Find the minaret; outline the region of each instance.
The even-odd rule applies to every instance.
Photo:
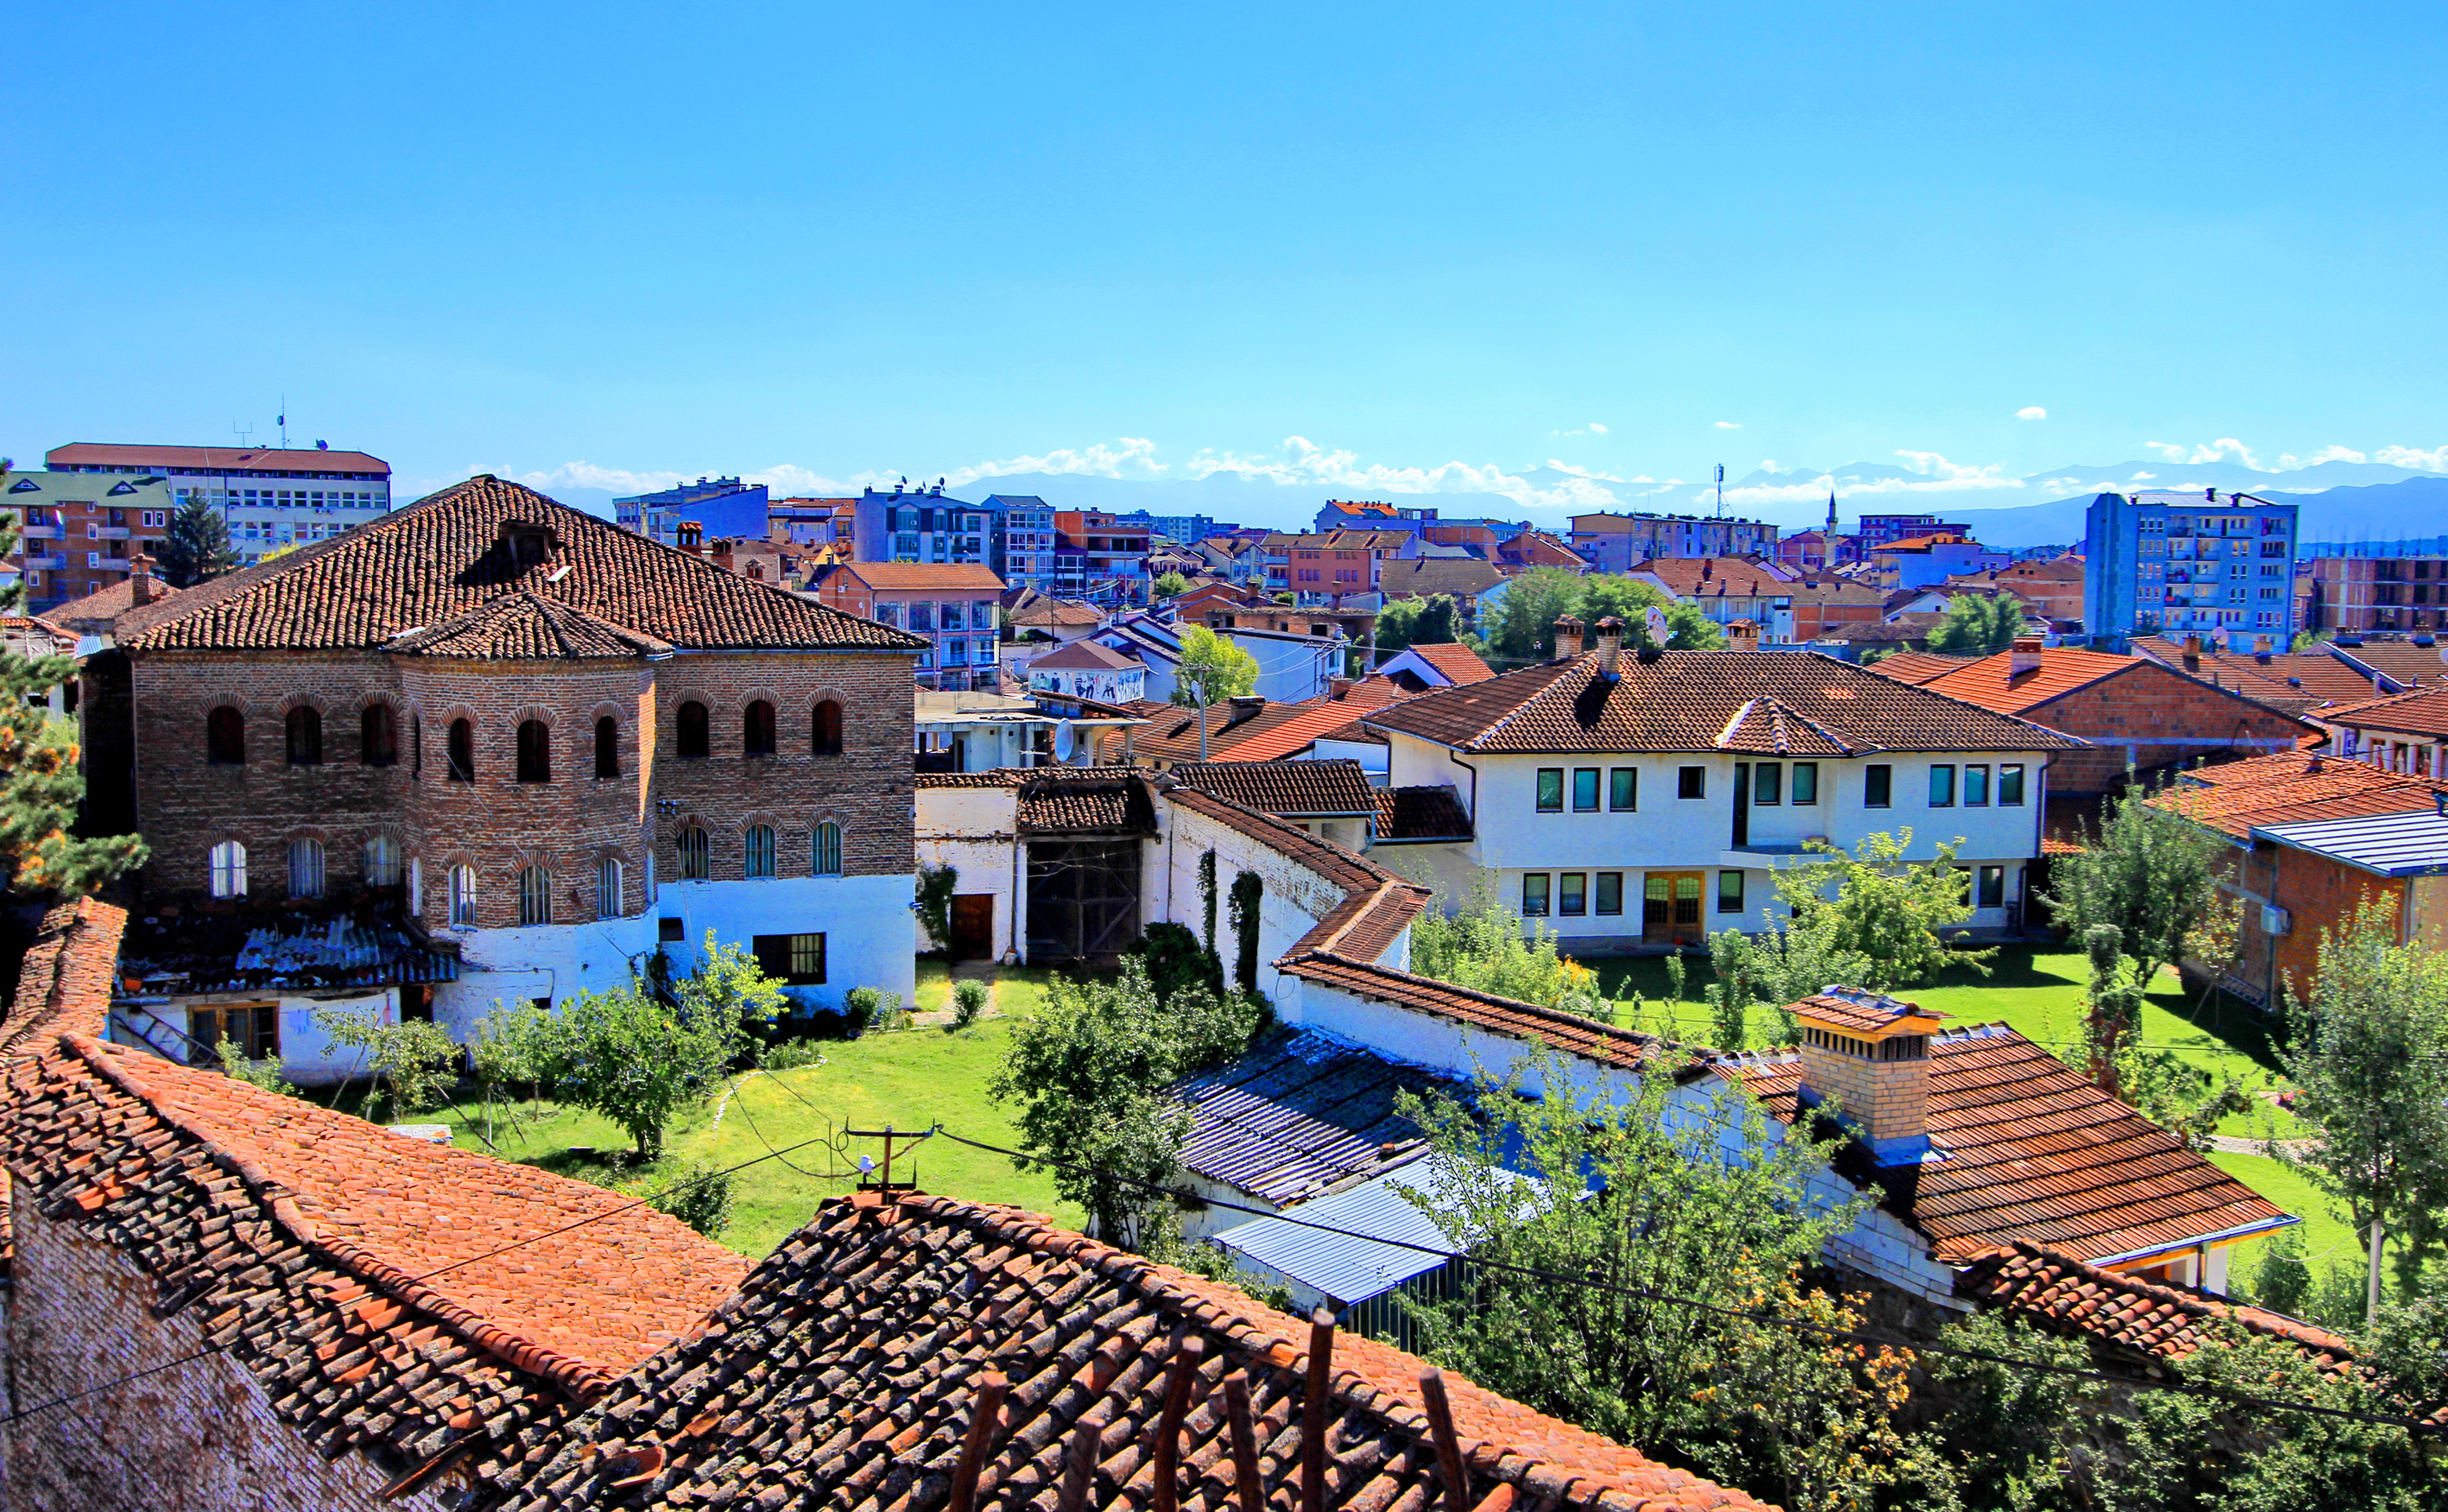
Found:
[[[1828,505],[1826,531],[1831,537],[1838,532],[1838,510],[1836,491],[1831,488]]]

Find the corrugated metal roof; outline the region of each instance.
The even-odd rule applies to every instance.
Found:
[[[2386,876],[2402,876],[2448,872],[2448,815],[2432,809],[2415,812],[2256,827],[2252,835],[2317,853]]]
[[[1297,1207],[1288,1216],[1256,1219],[1213,1235],[1213,1242],[1312,1288],[1348,1306],[1377,1296],[1444,1263],[1454,1254],[1452,1242],[1435,1221],[1397,1188],[1420,1183],[1426,1173],[1406,1169],[1385,1175],[1350,1189]],[[1532,1178],[1499,1171],[1507,1180],[1520,1184]]]
[[[1189,1170],[1281,1206],[1311,1199],[1415,1160],[1425,1147],[1417,1128],[1393,1111],[1401,1092],[1467,1094],[1465,1085],[1419,1067],[1395,1062],[1328,1036],[1278,1027],[1234,1062],[1182,1082],[1176,1091],[1189,1106],[1194,1125],[1181,1158]]]

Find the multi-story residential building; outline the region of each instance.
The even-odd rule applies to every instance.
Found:
[[[990,569],[975,564],[853,562],[817,568],[813,590],[819,601],[835,609],[927,639],[928,643],[913,670],[921,686],[949,690],[995,688],[999,679],[999,599],[1005,585]]]
[[[2448,550],[2407,555],[2324,555],[2311,558],[2310,587],[2305,629],[2345,633],[2437,631],[2448,627]]]
[[[928,488],[866,489],[853,508],[856,553],[861,561],[883,563],[971,564],[988,567],[993,560],[995,510],[987,506],[945,496],[940,482]]]
[[[2087,509],[2085,600],[2087,631],[2113,643],[2136,636],[2197,634],[2225,641],[2230,650],[2241,650],[2267,636],[2283,650],[2296,631],[2292,568],[2299,507],[2209,488],[2200,495],[2158,491],[2097,494]]]
[[[1157,514],[1142,509],[1113,516],[1120,525],[1146,529],[1151,535],[1188,547],[1219,533],[1227,533],[1241,528],[1235,524],[1221,522],[1200,514]]]
[[[774,541],[813,547],[833,546],[837,561],[856,557],[855,498],[819,498],[794,497],[769,501],[766,536]]]
[[[1053,591],[1116,607],[1148,603],[1151,580],[1146,566],[1151,536],[1145,526],[1127,524],[1108,512],[1053,511],[1056,538]]]
[[[678,544],[679,526],[687,522],[698,525],[704,539],[726,536],[764,538],[769,533],[770,492],[766,485],[750,485],[736,477],[700,478],[694,483],[682,483],[670,488],[613,500],[616,524],[668,545]]]
[[[1081,640],[1032,660],[1026,672],[1029,688],[1040,692],[1064,694],[1115,705],[1133,703],[1145,697],[1146,668],[1140,660],[1092,640]]]
[[[0,582],[23,583],[27,611],[37,616],[53,607],[127,582],[138,556],[156,556],[170,515],[179,507],[168,480],[158,476],[95,475],[51,471],[10,471],[0,475],[0,507],[15,513],[20,539],[17,550],[0,567]]]
[[[1783,571],[1770,562],[1734,558],[1668,559],[1636,564],[1627,575],[1657,587],[1681,603],[1696,605],[1710,621],[1721,626],[1747,620],[1759,627],[1762,640],[1772,644],[1791,644],[1799,639],[1791,590],[1793,585]]]
[[[1318,511],[1313,520],[1313,531],[1319,533],[1338,528],[1349,527],[1416,531],[1425,528],[1439,518],[1438,510],[1432,507],[1404,507],[1378,501],[1344,501],[1329,500]]]
[[[1932,514],[1865,514],[1859,518],[1855,533],[1859,549],[1865,554],[1879,547],[1910,538],[1939,535],[1971,535],[1971,526],[1960,523],[1946,522]],[[1829,526],[1834,526],[1834,512],[1831,506]]]
[[[1945,587],[2006,589],[2022,598],[2035,613],[2056,623],[2081,625],[2085,619],[2085,564],[2079,556],[2062,555],[2050,558],[2019,560],[2001,567],[1949,577]]]
[[[1391,787],[1444,786],[1472,822],[1472,838],[1420,850],[1447,896],[1468,897],[1483,878],[1522,912],[1585,949],[1698,943],[1715,929],[1755,929],[1777,909],[1772,874],[1809,859],[1808,839],[1852,849],[1872,833],[1911,832],[1911,858],[1928,860],[1936,845],[1958,840],[1978,929],[2019,927],[2026,866],[2040,855],[2047,763],[2083,741],[1817,654],[1781,651],[1625,652],[1620,624],[1601,621],[1595,650],[1582,650],[1578,622],[1558,622],[1559,659],[1459,688],[1437,691],[1362,716],[1363,728],[1389,739]]]
[[[736,575],[515,485],[481,475],[340,538],[134,611],[117,622],[117,649],[85,659],[86,749],[121,753],[117,771],[87,771],[98,802],[114,787],[151,849],[142,878],[149,908],[123,951],[121,1014],[142,1039],[179,1057],[225,1036],[288,1066],[293,1081],[336,1078],[355,1054],[331,1044],[309,1010],[329,1005],[440,1023],[460,1039],[493,1006],[619,986],[658,948],[688,969],[706,936],[753,950],[806,1005],[832,1005],[852,986],[911,989],[911,660],[925,641]]]
[[[200,498],[224,511],[233,549],[242,563],[252,563],[278,547],[329,538],[378,516],[392,506],[388,463],[363,452],[331,450],[319,441],[315,449],[225,448],[79,443],[57,448],[45,454],[49,471],[132,477],[156,476],[167,479],[175,507]]]
[[[1865,578],[1884,589],[1916,589],[1939,585],[1951,578],[2005,567],[2011,560],[2005,552],[1993,550],[1961,534],[1944,533],[1923,537],[1911,537],[1870,548],[1865,553],[1869,565]]]
[[[1774,556],[1779,527],[1764,522],[1687,515],[1599,512],[1571,516],[1567,543],[1595,571],[1621,573],[1636,562],[1658,558]]]
[[[992,511],[995,523],[991,566],[1007,584],[1046,592],[1054,591],[1057,539],[1054,509],[1041,497],[994,494],[984,500],[984,507]]]

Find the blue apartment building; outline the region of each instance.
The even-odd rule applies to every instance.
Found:
[[[2254,650],[2264,637],[2274,649],[2285,650],[2295,633],[2292,568],[2298,531],[2298,506],[2277,504],[2247,494],[2205,489],[2201,494],[2156,491],[2097,494],[2088,507],[2085,554],[2086,628],[2095,641],[2117,644],[2135,636],[2198,636],[2237,652]]]
[[[769,527],[770,494],[766,485],[747,485],[738,478],[703,478],[667,489],[613,500],[616,524],[665,545],[677,545],[679,526],[685,522],[699,525],[703,541],[725,537],[766,538]]]

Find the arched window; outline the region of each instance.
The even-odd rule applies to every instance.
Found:
[[[834,756],[842,754],[842,708],[837,701],[827,699],[816,704],[813,712],[813,753],[818,756]]]
[[[392,837],[377,835],[365,843],[363,854],[365,881],[370,887],[390,887],[401,885],[402,877],[402,856],[399,842]]]
[[[616,778],[620,775],[619,744],[619,728],[616,720],[610,716],[598,718],[594,729],[594,775],[599,778]]]
[[[815,825],[812,844],[812,874],[819,876],[838,876],[841,872],[841,831],[837,824],[828,821]]]
[[[463,718],[452,721],[449,729],[447,739],[449,779],[456,781],[472,781],[474,777],[472,721]]]
[[[209,855],[211,895],[217,898],[240,897],[247,893],[247,854],[245,846],[236,841],[223,841],[212,847]]]
[[[752,701],[745,711],[743,724],[743,754],[749,757],[772,756],[775,750],[775,718],[774,706],[769,702],[760,699]]]
[[[288,849],[288,875],[290,895],[295,898],[319,898],[325,893],[324,851],[321,842],[308,837],[292,841]]]
[[[761,581],[763,577],[762,565],[752,561],[747,566],[746,575],[751,581]]]
[[[243,717],[238,709],[221,705],[210,711],[207,720],[207,759],[211,765],[244,765],[245,759]]]
[[[701,827],[690,826],[680,831],[677,840],[680,876],[681,880],[704,880],[710,878],[710,850],[707,833]]]
[[[319,712],[310,706],[300,706],[291,710],[286,718],[286,751],[288,765],[295,766],[321,764],[322,758],[322,723]]]
[[[756,825],[747,828],[743,837],[743,874],[750,879],[772,879],[775,873],[775,833],[771,826]]]
[[[472,926],[476,921],[476,874],[472,868],[463,865],[449,869],[447,877],[448,910],[449,924],[456,926]]]
[[[622,864],[618,858],[606,856],[599,861],[597,884],[597,907],[599,919],[615,919],[621,917],[624,910]]]
[[[518,883],[519,921],[522,926],[546,925],[552,922],[549,874],[543,868],[530,866],[521,871]]]
[[[682,702],[678,712],[677,753],[680,758],[702,758],[708,756],[710,750],[710,725],[708,708],[701,702],[691,700]]]
[[[375,702],[368,705],[360,712],[360,762],[365,766],[387,767],[397,763],[397,733],[395,713],[389,703]]]
[[[545,783],[550,781],[550,729],[541,720],[530,718],[520,721],[517,731],[517,780],[523,783]]]

